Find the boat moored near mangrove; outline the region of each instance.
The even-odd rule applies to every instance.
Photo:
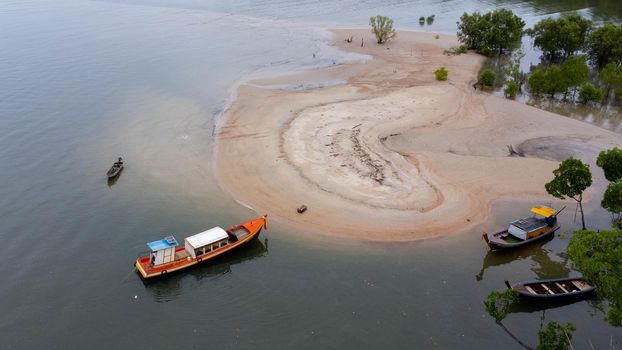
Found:
[[[504,281],[508,287],[518,292],[521,297],[534,300],[557,300],[580,299],[588,296],[597,289],[580,276],[576,278],[564,278],[525,282],[520,282],[512,286],[508,281]]]
[[[564,207],[558,211],[545,206],[531,207],[531,210],[535,215],[531,217],[527,217],[511,222],[507,229],[492,234],[488,233],[484,233],[482,237],[491,250],[502,250],[520,247],[535,241],[551,235],[561,227],[557,223],[557,215],[566,208]]]
[[[180,246],[176,239],[171,236],[147,244],[151,251],[149,255],[140,257],[135,261],[135,266],[143,278],[150,278],[165,275],[197,264],[208,260],[234,249],[255,238],[259,235],[262,229],[267,229],[267,214],[261,217],[226,229],[215,227],[184,239],[184,246]]]

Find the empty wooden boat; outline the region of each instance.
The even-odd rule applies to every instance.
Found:
[[[575,278],[565,278],[544,280],[538,281],[520,282],[512,286],[508,281],[504,281],[508,287],[518,292],[521,297],[536,300],[556,300],[580,298],[589,296],[596,288],[580,276]]]
[[[531,207],[531,210],[535,215],[531,217],[527,217],[511,222],[507,229],[494,233],[484,233],[482,237],[491,250],[502,250],[516,248],[523,246],[551,235],[561,227],[557,223],[557,215],[566,208],[564,207],[558,211],[544,206]]]
[[[108,178],[113,178],[117,176],[121,171],[123,169],[124,165],[123,161],[121,157],[119,157],[117,162],[113,163],[112,167],[108,170],[106,174]]]
[[[258,236],[263,228],[267,229],[267,214],[259,218],[234,226],[225,230],[219,227],[215,227],[184,239],[184,247],[180,246],[175,238],[171,236],[147,244],[151,251],[149,255],[139,257],[134,264],[142,278],[150,278],[165,275],[207,261],[243,245]]]

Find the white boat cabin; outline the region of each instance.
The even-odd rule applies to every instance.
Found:
[[[513,222],[509,225],[508,232],[515,237],[524,240],[536,237],[547,231],[549,224],[547,218],[554,216],[557,212],[553,209],[544,206],[532,207],[531,211],[535,214],[542,217],[528,217],[517,220]]]
[[[185,239],[185,251],[193,258],[208,253],[229,244],[229,235],[225,230],[219,227],[215,227],[206,231],[196,234]]]
[[[173,236],[168,236],[163,239],[151,242],[147,244],[151,251],[151,264],[154,266],[161,265],[167,263],[173,262],[175,259],[175,248],[179,244]]]

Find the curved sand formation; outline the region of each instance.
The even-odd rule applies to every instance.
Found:
[[[619,135],[561,116],[474,90],[472,86],[483,59],[475,54],[446,56],[443,51],[457,44],[453,37],[422,33],[401,32],[395,41],[387,45],[376,45],[366,30],[337,30],[335,37],[365,37],[366,46],[342,43],[343,48],[373,56],[373,60],[306,72],[282,78],[254,81],[238,88],[238,98],[227,112],[226,119],[218,134],[217,147],[217,173],[222,185],[237,199],[271,215],[275,219],[323,233],[358,239],[391,241],[419,239],[452,232],[460,232],[482,222],[488,214],[491,201],[504,196],[549,200],[543,184],[550,180],[556,161],[537,158],[539,146],[545,144],[548,150],[542,158],[555,159],[555,140],[572,139],[572,147],[584,149],[579,154],[595,157],[594,152],[620,142]],[[274,87],[309,82],[309,86],[318,86],[317,81],[347,81],[343,84],[305,90],[284,91]],[[449,81],[435,82],[433,71],[441,66],[449,68]],[[526,152],[527,157],[508,157],[508,145]],[[310,210],[300,216],[295,209],[305,203]]]

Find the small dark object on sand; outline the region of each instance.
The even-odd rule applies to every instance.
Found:
[[[300,214],[304,213],[307,209],[307,206],[305,205],[301,205],[298,209],[297,207],[297,212]]]

